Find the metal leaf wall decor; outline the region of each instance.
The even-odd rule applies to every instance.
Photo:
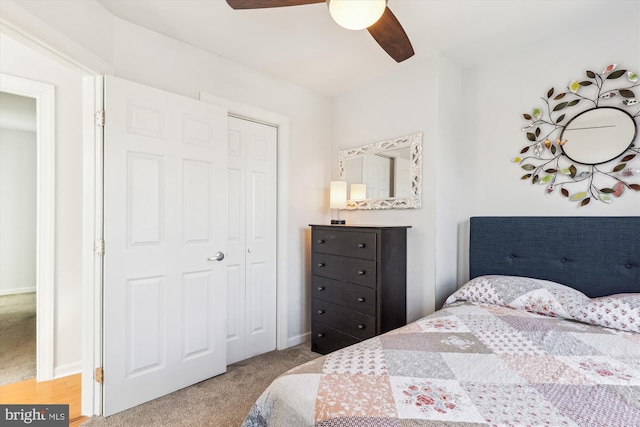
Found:
[[[523,130],[527,143],[512,161],[518,164],[526,172],[520,179],[544,186],[546,194],[559,193],[569,201],[577,203],[577,207],[583,207],[595,200],[605,203],[610,203],[630,189],[640,193],[640,151],[637,135],[637,121],[640,116],[640,85],[637,72],[618,68],[615,63],[604,68],[601,73],[587,70],[585,79],[572,81],[564,91],[557,92],[554,88],[548,90],[545,97],[541,98],[543,106],[536,106],[528,113],[522,114],[527,123]],[[571,120],[587,110],[594,110],[603,107],[627,112],[633,125],[634,133],[629,144],[612,161],[609,157],[605,162],[583,163],[574,160],[565,153],[566,144],[572,144],[571,138],[562,137],[563,133]],[[570,130],[587,129],[589,128],[575,128]]]

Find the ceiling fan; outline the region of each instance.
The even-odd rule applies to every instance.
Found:
[[[414,50],[408,37],[396,17],[386,5],[387,0],[274,0],[225,0],[234,9],[253,9],[270,8],[313,4],[327,2],[332,18],[340,25],[350,29],[362,29],[366,28],[379,45],[397,62],[401,62],[414,55]],[[370,11],[373,15],[368,22],[352,23],[351,18],[361,21]],[[351,12],[350,8],[357,8]]]

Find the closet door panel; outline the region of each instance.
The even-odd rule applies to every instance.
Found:
[[[230,253],[229,265],[237,269],[234,277],[238,278],[237,282],[229,283],[228,293],[235,296],[229,302],[228,326],[236,328],[228,333],[227,364],[233,363],[275,349],[276,339],[276,174],[277,130],[270,126],[236,118],[229,117],[228,161],[229,203],[229,241]]]

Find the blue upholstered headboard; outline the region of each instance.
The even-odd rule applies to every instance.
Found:
[[[471,278],[483,275],[511,275],[537,278],[561,283],[579,290],[589,296],[594,297],[618,293],[635,292],[640,293],[640,217],[471,217],[470,222],[470,236],[469,263]]]

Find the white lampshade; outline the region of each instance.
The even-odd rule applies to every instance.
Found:
[[[330,181],[330,209],[342,209],[346,208],[347,194],[347,185],[346,181]]]
[[[336,23],[345,28],[352,30],[359,30],[367,28],[377,22],[383,14],[386,8],[386,0],[327,0],[330,14]]]
[[[350,185],[350,200],[354,201],[358,201],[365,200],[366,198],[366,184],[361,184],[355,183]]]

